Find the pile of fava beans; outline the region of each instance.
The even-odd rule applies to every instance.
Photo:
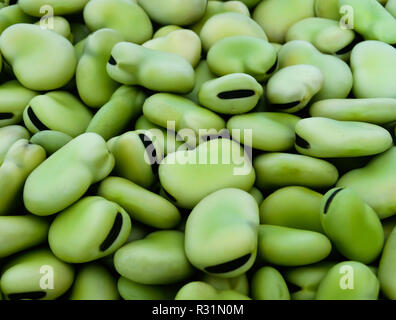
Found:
[[[396,0],[252,0],[230,1],[186,0],[8,0],[0,1],[0,299],[7,300],[174,300],[396,300],[396,148],[394,142],[396,122]]]

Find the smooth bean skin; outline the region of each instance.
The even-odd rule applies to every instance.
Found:
[[[66,3],[61,0],[19,0],[18,4],[24,12],[32,16],[40,17],[44,14],[41,9],[44,5],[48,5],[52,7],[54,11],[53,11],[55,15],[65,15],[80,12],[84,7],[87,4],[88,0],[70,0]]]
[[[45,149],[47,156],[51,155],[68,143],[74,138],[65,133],[57,131],[49,130],[43,130],[45,131],[40,131],[35,134],[31,137],[30,142],[39,145]]]
[[[153,35],[153,39],[160,38],[160,37],[164,37],[170,34],[171,32],[179,30],[183,30],[183,28],[177,25],[167,25],[158,29]]]
[[[249,8],[251,8],[258,4],[261,0],[239,0],[243,3]],[[225,0],[221,0],[223,1]]]
[[[279,226],[267,225],[259,225],[258,249],[257,253],[259,258],[267,262],[280,266],[300,266],[312,264],[323,260],[330,254],[332,247],[330,240],[321,233],[305,230],[296,229]]]
[[[279,271],[272,267],[262,267],[253,275],[252,282],[252,298],[255,300],[290,300],[290,296],[288,288],[286,283]]]
[[[234,73],[216,79],[205,82],[201,87],[198,96],[201,105],[215,112],[226,114],[241,114],[251,111],[257,104],[263,93],[263,88],[254,78],[247,74],[241,73]]]
[[[396,279],[394,274],[396,267],[396,229],[395,227],[386,242],[381,258],[379,265],[378,274],[382,292],[384,293],[384,295],[390,299],[395,300],[396,298]]]
[[[141,113],[144,101],[146,99],[146,95],[139,89],[135,87],[126,86],[122,86],[117,89],[106,104],[102,106],[94,116],[87,127],[86,132],[93,132],[99,134],[106,140],[118,135],[127,127],[129,123]]]
[[[156,141],[154,136],[149,130],[143,130],[141,131],[133,131],[127,132],[117,137],[110,139],[107,144],[110,151],[114,156],[115,160],[115,165],[114,172],[119,176],[127,179],[143,187],[148,188],[154,184],[156,178],[153,164],[158,163],[163,157],[163,148],[161,144]],[[145,143],[150,145],[146,147]]]
[[[317,17],[311,17],[299,21],[292,25],[287,32],[286,37],[286,41],[299,40],[304,40],[311,43],[319,50],[324,53],[331,54],[338,54],[338,55],[346,53],[353,49],[355,34],[352,30],[341,28],[339,21]]]
[[[257,233],[259,222],[258,206],[255,200],[251,195],[244,191],[239,189],[228,188],[220,190],[209,195],[200,201],[194,208],[188,217],[185,232],[185,248],[188,259],[195,267],[207,273],[226,278],[235,277],[241,275],[250,269],[256,257],[257,243]]]
[[[0,127],[3,127],[20,123],[22,119],[23,112],[25,108],[29,101],[35,97],[38,93],[34,91],[28,89],[19,84],[17,80],[11,80],[0,85]]]
[[[287,31],[294,23],[303,19],[314,16],[314,0],[262,0],[253,12],[253,18],[264,30],[271,42],[281,43],[285,42],[285,39]]]
[[[121,276],[117,283],[117,288],[119,293],[124,300],[173,300],[175,294],[175,290],[169,286],[159,285],[150,285],[138,283]]]
[[[117,271],[120,275],[128,279],[142,284],[153,285],[162,285],[175,283],[189,278],[193,273],[193,269],[186,256],[184,250],[184,233],[173,230],[169,231],[156,231],[151,233],[142,240],[134,241],[124,246],[117,251],[114,257],[114,264]]]
[[[55,16],[54,18],[53,16],[53,25],[49,26],[47,23],[47,25],[43,24],[41,20],[38,21],[34,24],[47,29],[53,31],[69,40],[71,42],[73,42],[73,35],[72,35],[69,21],[63,17],[59,16]]]
[[[379,218],[375,211],[366,204],[363,201],[354,191],[347,189],[333,188],[325,194],[322,200],[320,220],[326,235],[329,237],[336,248],[342,255],[349,259],[367,264],[371,263],[380,255],[384,242],[384,232]]]
[[[193,89],[187,94],[184,96],[193,102],[199,104],[198,94],[203,84],[206,82],[217,78],[210,70],[210,69],[206,60],[201,60],[195,69],[195,84]]]
[[[110,77],[116,81],[124,84],[133,85],[140,85],[148,89],[155,91],[182,93],[188,93],[194,86],[195,78],[194,71],[191,65],[188,61],[176,54],[154,50],[128,42],[120,42],[114,46],[111,53],[111,57],[107,66],[107,71]]]
[[[249,296],[249,282],[245,273],[239,276],[231,278],[223,278],[211,275],[212,274],[203,274],[202,278],[201,280],[215,288],[217,290],[221,291],[228,290],[232,290],[244,295]]]
[[[25,183],[23,196],[25,206],[31,213],[42,216],[51,215],[61,211],[79,199],[88,189],[90,185],[103,179],[111,172],[114,166],[114,157],[110,153],[105,142],[99,135],[92,133],[85,133],[74,139],[56,152],[39,165],[29,176]],[[65,189],[64,185],[71,185],[71,188]],[[58,168],[62,168],[61,172]]]
[[[323,18],[335,20],[339,21],[340,17],[340,9],[338,4],[338,0],[315,0],[315,16]]]
[[[339,0],[338,2],[340,7],[345,6],[349,6],[353,8],[354,20],[354,29],[367,40],[379,40],[386,43],[392,44],[396,44],[396,22],[392,15],[376,0]]]
[[[23,115],[24,125],[34,134],[43,130],[52,130],[61,132],[73,137],[76,137],[84,132],[92,118],[92,114],[90,110],[79,101],[75,96],[68,92],[64,91],[53,91],[43,95],[39,95],[33,98],[25,109]]]
[[[95,196],[83,198],[56,216],[50,227],[48,235],[49,246],[54,254],[63,261],[71,263],[84,263],[99,259],[116,251],[127,239],[131,230],[131,221],[126,211],[117,204],[100,197]]]
[[[333,186],[338,181],[338,171],[336,167],[330,163],[326,161],[302,155],[283,153],[271,153],[261,155],[255,158],[253,162],[257,177],[256,185],[261,189],[270,189],[293,185],[304,186],[310,188],[321,188]]]
[[[65,38],[50,30],[42,29],[38,26],[30,24],[21,23],[9,27],[0,35],[0,49],[5,59],[9,62],[18,81],[25,87],[32,90],[44,91],[57,89],[67,84],[72,78],[75,72],[77,61],[72,44]]]
[[[53,300],[64,294],[72,285],[74,277],[74,268],[70,265],[56,258],[49,249],[35,249],[23,253],[8,261],[4,268],[0,281],[1,290],[7,300]],[[49,277],[53,280],[53,289],[45,288],[48,286],[41,287],[40,284],[47,284]],[[43,268],[44,265],[48,268]]]
[[[396,121],[396,99],[390,98],[365,98],[361,99],[330,99],[318,101],[312,104],[309,111],[312,117],[323,117],[343,121],[351,121],[366,122],[380,125]]]
[[[251,300],[250,298],[236,291],[232,290],[217,290],[209,284],[199,281],[195,281],[186,284],[178,291],[176,295],[175,300]]]
[[[233,73],[245,73],[251,75],[259,81],[262,81],[269,77],[269,76],[277,66],[277,57],[275,48],[265,39],[249,35],[240,34],[242,35],[232,35],[218,40],[210,49],[207,56],[207,62],[211,71],[216,75],[221,76]]]
[[[288,283],[290,283],[300,288],[300,290],[291,293],[291,300],[314,300],[316,295],[317,289],[322,280],[326,275],[329,270],[337,263],[333,262],[320,262],[312,265],[294,268],[289,268],[284,272],[284,276]]]
[[[118,32],[112,29],[101,29],[88,36],[84,42],[83,53],[79,60],[76,71],[76,82],[79,95],[81,99],[87,106],[97,108],[101,107],[108,102],[116,89],[118,88],[119,84],[109,77],[106,70],[107,63],[111,55],[111,51],[115,44],[123,41],[122,35]]]
[[[1,8],[0,11],[0,34],[7,28],[12,25],[18,23],[32,23],[36,20],[34,18],[26,14],[21,8],[19,4],[13,4],[15,5],[11,5]]]
[[[71,288],[70,300],[119,300],[119,294],[117,290],[117,281],[107,269],[98,263],[91,263],[83,266],[77,273],[72,289]]]
[[[5,158],[8,151],[15,142],[21,139],[29,139],[30,135],[28,131],[23,127],[18,125],[11,125],[4,127],[0,128],[0,165],[2,164]]]
[[[258,205],[261,205],[262,201],[263,203],[264,197],[260,190],[255,187],[252,187],[252,188],[249,192],[255,199]]]
[[[152,37],[153,29],[151,22],[146,12],[138,5],[132,1],[128,0],[90,0],[85,7],[83,13],[85,22],[88,28],[92,31],[96,31],[104,28],[108,28],[116,30],[121,34],[125,41],[141,44]]]
[[[247,16],[251,16],[249,10],[245,3],[238,1],[228,1],[224,2],[220,1],[208,1],[205,13],[201,19],[195,24],[191,28],[195,33],[200,34],[203,26],[206,22],[208,20],[212,17],[217,14],[228,12],[234,12],[242,14]]]
[[[169,155],[163,159],[159,167],[159,178],[162,186],[170,197],[174,198],[175,204],[179,207],[191,209],[198,204],[198,202],[211,193],[224,188],[237,188],[248,191],[252,188],[255,178],[255,172],[247,155],[242,150],[239,144],[228,139],[217,139],[200,144],[196,149],[189,151],[178,151]],[[223,164],[222,159],[227,159]],[[184,188],[187,184],[190,188]],[[194,181],[193,185],[190,181]]]
[[[184,58],[194,67],[199,63],[201,56],[201,41],[198,35],[194,32],[190,30],[186,29],[179,29],[181,30],[176,30],[164,36],[155,38],[144,43],[142,46],[148,48],[155,50],[176,54]]]
[[[394,181],[394,174],[396,159],[396,147],[392,147],[391,149],[373,158],[365,167],[349,171],[341,177],[337,183],[337,187],[342,187],[354,190],[379,216],[382,219],[396,215],[396,200],[393,189]]]
[[[352,261],[346,261],[337,264],[330,269],[320,283],[316,295],[316,300],[377,300],[378,298],[380,286],[377,278],[371,269],[360,262]]]
[[[222,39],[233,36],[250,36],[265,40],[268,40],[266,35],[262,28],[251,18],[243,14],[232,12],[227,12],[225,13],[217,14],[210,18],[203,26],[200,33],[200,36],[204,50],[207,51],[215,44]]]
[[[46,241],[49,227],[49,223],[45,219],[29,215],[25,215],[23,216],[0,216],[0,257],[3,258],[35,246],[40,244]]]
[[[168,129],[173,129],[168,127],[168,121],[174,121],[174,131],[179,132],[185,129],[190,129],[194,131],[199,138],[203,135],[207,135],[209,130],[214,130],[219,131],[225,128],[225,121],[218,115],[212,111],[201,107],[188,99],[174,94],[164,93],[156,93],[145,100],[143,107],[143,113],[147,119],[155,124]]]
[[[323,88],[324,82],[324,77],[321,70],[314,66],[301,64],[302,65],[297,65],[286,67],[276,72],[268,81],[266,94],[269,102],[271,103],[274,108],[279,109],[285,112],[293,113],[303,109],[318,92]]]
[[[300,119],[299,117],[282,113],[270,112],[254,112],[256,113],[245,114],[234,116],[227,121],[227,129],[231,132],[232,138],[246,146],[250,146],[259,150],[273,152],[286,151],[294,147],[295,137],[294,127]],[[251,130],[252,130],[251,140],[245,133],[241,134],[245,130]]]
[[[396,50],[390,45],[383,42],[371,40],[362,42],[356,45],[352,51],[350,64],[353,74],[354,85],[353,86],[353,92],[356,98],[396,98],[395,89],[396,91],[396,86],[393,82],[394,70],[396,70]],[[376,67],[372,67],[374,63]]]
[[[138,0],[137,2],[148,14],[152,20],[162,25],[173,24],[182,26],[186,25],[190,25],[196,22],[203,17],[205,12],[208,1],[206,0],[172,0],[165,2],[161,0]]]
[[[158,195],[145,189],[130,181],[122,178],[114,177],[109,177],[104,180],[101,183],[98,190],[98,195],[117,203],[126,210],[133,220],[136,220],[150,226],[160,229],[168,229],[176,227],[180,223],[181,217],[179,211],[172,203]]]
[[[298,152],[307,155],[322,158],[336,158],[355,157],[373,155],[381,153],[392,147],[393,143],[392,137],[388,131],[379,126],[362,122],[342,121],[318,117],[311,117],[299,121],[295,126],[296,136],[296,141],[295,146]]]
[[[20,139],[13,144],[6,154],[4,161],[0,167],[0,192],[1,196],[0,203],[0,216],[3,215],[12,213],[12,211],[20,209],[19,207],[22,202],[22,194],[24,183],[31,172],[40,164],[45,160],[46,156],[45,150],[41,146],[30,144],[28,140],[24,139]]]
[[[352,73],[349,67],[345,62],[334,56],[321,53],[309,42],[302,40],[294,40],[283,45],[278,54],[279,62],[279,66],[281,69],[291,65],[306,64],[314,66],[321,70],[324,77],[324,81],[322,89],[317,93],[314,99],[316,101],[325,99],[346,98],[352,89],[353,83]]]
[[[323,195],[317,192],[304,187],[296,186],[289,186],[277,190],[264,199],[260,206],[260,223],[263,224],[275,225],[298,229],[315,231],[317,232],[324,233],[320,219],[320,212]]]

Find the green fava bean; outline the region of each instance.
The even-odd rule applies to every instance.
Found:
[[[90,0],[85,7],[83,13],[85,22],[88,28],[92,31],[96,31],[103,28],[109,28],[118,31],[126,41],[140,44],[150,39],[153,33],[153,28],[150,20],[145,11],[138,5],[132,1],[128,0]]]
[[[131,221],[126,211],[117,204],[100,197],[86,197],[80,200],[64,211],[58,214],[52,223],[49,230],[48,237],[49,244],[52,251],[55,255],[63,261],[71,263],[83,263],[92,261],[108,255],[114,252],[125,243],[131,230]]]
[[[204,282],[199,281],[195,281],[189,283],[185,285],[178,291],[176,295],[175,300],[252,300],[245,295],[233,290],[217,290],[212,286]]]
[[[332,247],[330,240],[327,237],[320,233],[311,231],[289,228],[281,226],[265,225],[260,225],[259,229],[258,248],[258,257],[267,262],[280,266],[301,266],[315,263],[323,260],[330,254]]]
[[[324,80],[322,89],[318,92],[314,98],[315,101],[326,99],[341,98],[346,98],[352,89],[353,81],[352,73],[347,64],[335,56],[324,54],[317,50],[313,45],[306,41],[302,40],[295,40],[287,43],[281,48],[278,55],[279,59],[279,64],[281,69],[292,65],[305,64],[314,66],[321,70]]]
[[[323,88],[324,80],[324,76],[320,69],[314,66],[301,64],[293,66],[286,67],[280,70],[273,75],[268,82],[266,94],[269,101],[274,108],[279,109],[285,112],[293,113],[303,109],[318,92]]]
[[[107,140],[121,133],[128,125],[131,121],[141,113],[143,105],[146,95],[139,89],[135,87],[123,86],[117,89],[106,104],[99,109],[92,119],[87,128],[86,132],[93,132],[99,134],[106,140]]]
[[[253,275],[252,282],[252,296],[254,300],[290,300],[290,296],[288,288],[286,283],[279,271],[272,267],[262,267]]]
[[[360,262],[352,261],[346,261],[337,264],[330,269],[319,285],[316,297],[317,300],[377,300],[378,298],[380,285],[378,279],[370,268]]]
[[[396,44],[396,22],[393,16],[376,0],[338,0],[339,7],[348,6],[353,10],[353,27],[356,32],[364,36],[365,40],[377,40],[391,44]]]
[[[173,289],[168,286],[160,285],[151,285],[141,284],[130,280],[124,277],[120,277],[117,284],[118,291],[121,296],[124,300],[173,300],[175,293]]]
[[[396,69],[396,51],[391,45],[378,41],[364,41],[355,46],[351,55],[351,66],[353,73],[354,84],[353,91],[356,98],[396,98],[395,89],[396,91],[396,86],[392,80]]]
[[[330,262],[320,262],[320,263],[308,266],[306,266],[289,269],[284,273],[287,282],[297,287],[293,293],[292,291],[291,296],[292,300],[314,300],[316,295],[317,289],[320,283],[327,273],[336,263]]]
[[[174,126],[173,131],[179,132],[184,129],[190,129],[200,138],[205,135],[209,134],[209,130],[213,130],[219,131],[225,128],[225,121],[215,113],[207,109],[201,107],[186,98],[177,95],[165,93],[158,93],[149,97],[145,102],[143,106],[143,113],[148,120],[164,128],[170,129],[168,122],[174,122]]]
[[[7,28],[12,25],[19,23],[33,23],[35,19],[32,17],[26,14],[21,8],[19,4],[15,4],[13,5],[7,6],[0,9],[0,34]]]
[[[41,163],[45,160],[46,156],[45,150],[41,146],[30,144],[28,140],[24,139],[20,139],[11,146],[6,155],[4,161],[0,167],[0,192],[1,196],[0,205],[0,216],[10,213],[13,209],[19,209],[17,205],[21,204],[23,187],[26,180],[30,173]]]
[[[136,220],[150,226],[161,229],[167,229],[176,227],[180,223],[181,217],[177,208],[167,200],[156,194],[151,192],[128,180],[116,177],[107,177],[100,185],[98,191],[99,195],[109,200],[117,203],[127,211],[133,220]]]
[[[190,28],[199,35],[202,29],[202,28],[207,21],[212,17],[217,14],[228,12],[234,12],[242,14],[247,16],[251,16],[249,10],[244,2],[238,1],[228,1],[224,2],[220,1],[208,1],[208,2],[204,16],[200,19],[198,23],[195,24]]]
[[[111,57],[107,65],[107,71],[110,77],[116,81],[124,84],[135,85],[140,85],[150,90],[180,93],[186,93],[192,90],[194,86],[195,78],[194,70],[189,62],[179,55],[174,54],[151,49],[131,43],[125,42],[120,42],[114,46],[111,53]]]
[[[73,46],[67,39],[50,30],[42,29],[38,26],[30,24],[16,24],[6,29],[0,36],[0,49],[4,57],[11,65],[16,77],[21,84],[28,89],[41,91],[57,89],[67,84],[72,78],[75,72],[77,61]]]
[[[108,146],[115,159],[115,172],[118,175],[146,188],[152,186],[155,180],[156,168],[154,165],[159,163],[163,157],[163,148],[161,143],[156,140],[154,135],[149,130],[141,130],[143,131],[129,132],[125,133],[119,137],[115,137],[108,141]]]
[[[29,101],[37,95],[37,93],[24,87],[14,80],[3,83],[0,87],[0,127],[17,124],[22,121],[22,115],[25,108]]]
[[[235,116],[229,119],[226,126],[235,140],[253,148],[264,151],[287,151],[293,147],[295,140],[294,128],[296,124],[300,119],[299,117],[282,113],[268,112],[255,112],[257,113],[246,114]],[[251,142],[248,135],[244,134],[240,132],[251,129],[252,131]]]
[[[377,258],[381,251],[384,243],[384,232],[379,218],[375,211],[366,204],[361,199],[354,191],[348,189],[334,188],[329,191],[324,195],[321,206],[321,213],[320,217],[323,228],[326,234],[332,241],[339,252],[349,259],[367,264],[371,263]]]
[[[54,15],[64,15],[81,12],[84,7],[89,0],[70,0],[66,3],[61,0],[19,0],[18,4],[24,12],[25,12],[29,15],[37,17],[41,17],[45,13],[48,11],[43,11],[43,6],[47,10],[46,5],[51,7]]]
[[[76,21],[72,21],[74,20],[70,21],[70,25],[73,41],[74,44],[76,44],[87,38],[89,36],[90,32],[86,25],[83,23]]]
[[[319,101],[312,104],[310,108],[310,115],[313,117],[323,117],[343,121],[354,121],[367,122],[381,125],[396,121],[396,99],[388,98],[368,98],[366,99],[331,99]]]
[[[263,88],[252,76],[242,73],[234,73],[216,79],[205,82],[202,86],[198,94],[200,104],[213,111],[224,114],[239,114],[251,111],[257,104],[263,93]]]
[[[223,278],[215,276],[208,274],[204,274],[202,277],[202,281],[210,285],[216,289],[220,291],[229,290],[235,291],[243,295],[249,295],[249,283],[246,274],[243,274],[239,276],[231,278]]]
[[[315,0],[315,15],[318,17],[330,19],[339,21],[340,17],[340,9],[338,4],[338,0]]]
[[[225,38],[235,36],[248,36],[255,37],[267,41],[267,36],[261,27],[252,19],[250,17],[243,14],[232,12],[228,12],[224,13],[218,14],[210,18],[203,26],[200,33],[200,36],[204,50],[207,51],[217,42]]]
[[[201,56],[201,41],[198,35],[194,32],[190,30],[184,29],[180,29],[172,32],[165,36],[156,38],[145,42],[142,46],[147,48],[164,52],[172,53],[180,56],[184,58],[194,67],[199,63]]]
[[[378,271],[378,275],[381,286],[381,289],[385,296],[392,300],[396,300],[396,279],[394,274],[396,267],[396,228],[394,228],[387,241],[384,248],[381,258]]]
[[[57,33],[58,34],[64,37],[73,43],[73,36],[71,32],[71,30],[70,23],[64,18],[59,16],[55,16],[52,21],[52,25],[48,25],[43,24],[41,20],[38,21],[34,24],[41,27]]]
[[[263,224],[275,225],[298,229],[309,230],[324,233],[320,220],[320,207],[323,196],[319,193],[304,187],[294,186],[288,186],[280,189],[269,195],[260,205],[260,223]]]
[[[7,300],[53,300],[64,294],[72,285],[74,277],[74,271],[72,266],[58,259],[47,249],[38,249],[23,253],[12,259],[5,266],[0,281],[1,290]],[[54,285],[47,286],[49,281]]]
[[[24,203],[26,207],[31,213],[42,216],[51,215],[61,211],[80,199],[90,186],[90,185],[103,179],[111,172],[114,166],[114,158],[110,153],[105,142],[99,135],[92,133],[85,133],[74,139],[56,152],[39,165],[30,175],[27,180],[24,187]]]
[[[207,62],[206,60],[201,60],[201,61],[195,69],[195,84],[193,89],[186,95],[184,96],[195,103],[199,104],[198,93],[204,83],[211,80],[216,79],[216,76],[211,72]]]
[[[254,77],[259,81],[265,80],[274,71],[277,66],[277,56],[275,48],[268,42],[264,39],[248,35],[233,35],[219,40],[210,48],[207,56],[207,60],[210,70],[217,75],[221,76],[233,73],[245,73]]]
[[[76,80],[78,92],[81,99],[88,106],[97,108],[101,107],[107,102],[108,102],[115,90],[118,88],[119,84],[109,77],[106,70],[106,66],[111,54],[111,50],[116,43],[123,41],[121,34],[114,30],[110,29],[100,29],[89,36],[84,43],[83,54],[79,60],[76,72]]]
[[[13,254],[38,245],[46,241],[49,227],[49,223],[45,219],[29,215],[23,216],[0,216],[0,257],[2,258],[7,257]]]
[[[311,43],[319,50],[324,53],[341,55],[350,52],[357,43],[355,40],[355,34],[352,30],[341,27],[339,21],[317,17],[312,17],[301,20],[290,27],[286,35],[286,41],[299,40],[304,40]]]
[[[271,42],[281,43],[285,42],[285,37],[288,30],[294,23],[303,19],[314,16],[314,0],[264,0],[255,8],[253,15],[254,20],[263,28]]]
[[[260,190],[254,187],[248,192],[255,198],[255,199],[258,205],[260,205],[264,199],[264,197]]]
[[[71,136],[76,137],[84,132],[92,118],[92,114],[75,96],[68,92],[64,91],[52,91],[43,95],[39,95],[33,98],[25,109],[23,115],[25,125],[32,133],[36,133],[40,131],[49,130],[59,131]]]
[[[47,155],[51,155],[68,143],[74,138],[62,132],[55,131],[49,130],[43,130],[45,131],[40,131],[35,134],[31,137],[30,142],[39,145],[45,149]]]
[[[206,0],[170,0],[166,2],[159,0],[137,0],[138,4],[147,12],[151,19],[160,24],[164,25],[171,24],[183,26],[186,25],[190,25],[196,22],[201,19],[205,12],[208,1]]]
[[[238,276],[244,273],[251,268],[255,260],[257,251],[257,234],[259,223],[258,207],[254,198],[248,193],[239,189],[228,188],[217,191],[209,195],[200,201],[194,208],[188,217],[185,232],[185,246],[187,256],[190,262],[197,268],[207,273],[220,277],[229,278]]]
[[[0,165],[2,164],[5,158],[8,151],[15,142],[21,139],[29,139],[30,135],[28,131],[23,127],[18,125],[11,125],[1,128],[0,129]]]
[[[335,166],[328,162],[323,160],[301,155],[285,153],[272,153],[261,155],[255,158],[253,163],[256,171],[257,177],[256,185],[261,189],[265,190],[275,188],[294,185],[303,186],[310,188],[320,188],[329,187],[335,184],[338,179],[338,172]]]
[[[376,125],[362,122],[342,121],[318,117],[302,119],[295,125],[296,137],[296,147],[297,151],[303,154],[323,158],[338,158],[366,156],[378,154],[383,152],[390,148],[393,144],[393,140],[389,132],[385,129]]]
[[[341,177],[336,186],[354,190],[379,216],[382,219],[392,216],[396,214],[396,199],[394,189],[395,182],[396,147],[394,147],[372,159],[365,167],[349,171]]]
[[[396,17],[396,1],[394,0],[387,0],[386,3],[385,7],[388,12],[394,17]]]
[[[119,300],[119,295],[117,289],[117,281],[108,270],[104,267],[97,263],[93,263],[91,264],[83,265],[81,269],[78,272],[71,291],[70,300]]]
[[[168,25],[160,28],[154,33],[153,38],[154,39],[167,36],[169,34],[174,31],[181,30],[185,30],[181,27],[176,25]]]
[[[127,279],[143,284],[149,284],[158,285],[171,284],[188,279],[193,273],[193,269],[186,256],[184,249],[184,235],[181,231],[158,231],[151,233],[142,240],[134,241],[124,246],[117,251],[114,257],[114,264],[117,272]]]
[[[237,188],[248,191],[252,188],[255,180],[255,173],[253,169],[249,158],[243,151],[239,144],[229,139],[217,139],[200,144],[196,149],[189,151],[178,151],[169,155],[160,163],[159,170],[159,176],[161,184],[167,193],[168,197],[172,198],[179,207],[191,209],[206,196],[218,190],[226,188]]]

